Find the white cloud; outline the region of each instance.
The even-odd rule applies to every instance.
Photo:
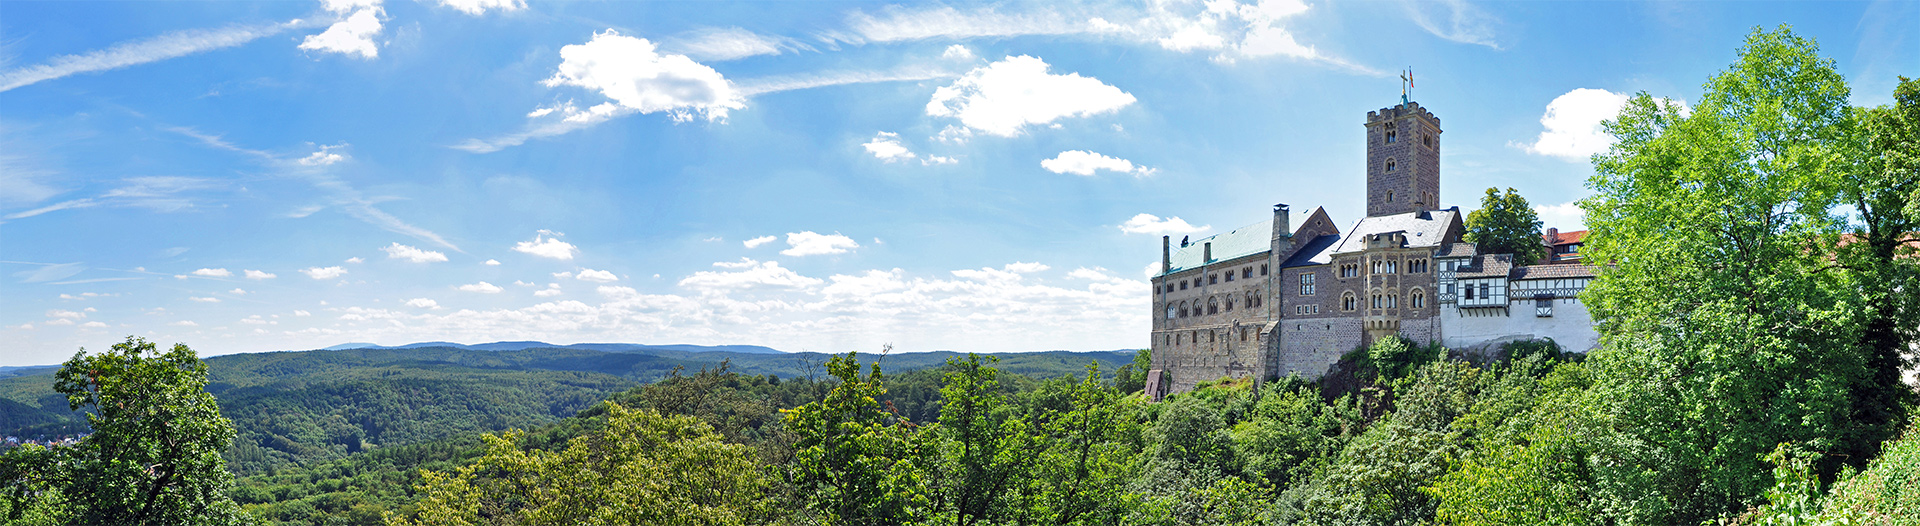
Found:
[[[319,149],[308,156],[297,161],[300,164],[307,166],[326,166],[347,160],[346,156],[342,154],[333,152],[333,150],[344,148],[345,144],[338,145],[321,145]]]
[[[779,253],[789,256],[803,256],[845,253],[854,248],[858,248],[859,244],[848,237],[837,233],[829,235],[816,233],[811,231],[805,231],[794,233],[787,233],[786,241],[791,247]]]
[[[1042,160],[1040,164],[1045,169],[1054,173],[1069,173],[1085,176],[1092,176],[1099,170],[1106,170],[1124,173],[1133,173],[1139,176],[1151,175],[1155,170],[1144,166],[1137,166],[1128,160],[1112,157],[1089,151],[1077,150],[1068,150],[1060,153],[1055,158]]]
[[[972,131],[965,127],[953,125],[946,125],[933,139],[942,143],[963,144],[967,142],[973,135]]]
[[[302,317],[307,317],[311,316],[311,312],[304,310],[294,310],[293,313],[295,316]]]
[[[47,311],[46,316],[52,318],[83,319],[87,316],[84,312],[66,310],[55,309]]]
[[[548,297],[558,295],[562,293],[562,289],[558,283],[550,283],[546,289],[535,291],[533,294],[538,297]]]
[[[469,292],[474,292],[490,294],[503,292],[504,288],[482,281],[477,283],[462,285],[455,287],[459,290]]]
[[[448,261],[447,257],[441,252],[426,250],[394,242],[388,246],[380,249],[388,254],[390,259],[404,259],[416,263],[443,262]]]
[[[574,277],[579,280],[603,283],[618,281],[618,277],[609,271],[588,269],[581,269]]]
[[[560,260],[571,260],[578,251],[576,246],[559,240],[557,237],[545,237],[550,234],[559,235],[549,231],[543,230],[536,234],[535,240],[519,242],[512,249],[516,251],[542,257]]]
[[[0,72],[0,93],[24,86],[77,74],[105,71],[236,46],[261,38],[277,34],[301,25],[298,20],[292,23],[249,26],[235,26],[211,30],[190,30],[171,32],[146,40],[122,43],[103,50],[77,55],[56,56],[42,64]]]
[[[405,301],[405,304],[411,307],[427,309],[437,309],[441,308],[435,300],[424,298],[416,298]]]
[[[45,322],[44,325],[49,326],[64,326],[73,325],[76,323],[71,319],[67,319],[63,318],[61,319],[57,319]]]
[[[866,150],[880,160],[889,163],[916,158],[916,155],[901,144],[896,133],[886,132],[878,132],[874,139],[862,145]]]
[[[1422,0],[1403,2],[1411,19],[1423,29],[1436,36],[1450,41],[1487,46],[1494,49],[1501,48],[1495,37],[1494,27],[1499,20],[1478,7],[1464,0]]]
[[[260,280],[271,279],[278,277],[273,273],[257,270],[248,269],[243,271],[243,274],[246,279]]]
[[[88,328],[104,328],[108,326],[104,322],[96,321],[90,321],[80,325],[81,327]]]
[[[777,237],[768,235],[754,238],[743,241],[744,247],[748,249],[758,248],[757,247],[777,240]]]
[[[365,59],[377,58],[378,50],[374,38],[383,30],[381,18],[386,14],[377,1],[349,2],[324,1],[323,4],[328,11],[346,15],[322,33],[306,37],[298,47],[303,49],[352,55],[356,54]]]
[[[347,273],[347,269],[337,266],[329,267],[311,267],[300,271],[313,279],[320,280],[330,279],[339,277]]]
[[[1136,101],[1134,96],[1091,77],[1083,77],[1076,73],[1057,75],[1048,73],[1049,66],[1041,59],[1024,55],[1012,57],[974,69],[951,85],[936,89],[925,110],[930,116],[955,118],[969,128],[993,135],[1005,137],[1018,136],[1027,125],[1044,125],[1065,117],[1082,117],[1113,112]]]
[[[724,28],[703,28],[663,42],[663,46],[699,59],[722,61],[732,60],[761,55],[778,55],[791,50],[810,50],[811,48],[790,38],[764,35],[737,27]]]
[[[1543,228],[1556,228],[1562,231],[1573,231],[1586,229],[1584,222],[1584,210],[1579,205],[1578,200],[1556,205],[1538,205],[1533,208],[1543,224]]]
[[[180,321],[176,321],[168,324],[173,326],[190,327],[196,327],[200,325],[195,322],[188,320],[182,320]]]
[[[554,76],[543,82],[548,86],[577,86],[598,92],[627,110],[643,113],[666,112],[676,123],[691,120],[697,114],[711,121],[726,118],[728,110],[745,108],[744,100],[731,83],[716,71],[683,55],[659,53],[652,41],[626,36],[610,29],[594,35],[588,43],[564,46],[559,53],[563,59]]]
[[[1171,217],[1163,219],[1147,213],[1140,213],[1119,226],[1122,233],[1160,235],[1187,234],[1205,231],[1211,229],[1210,225],[1194,226],[1179,217]]]
[[[962,10],[947,6],[920,8],[889,6],[876,15],[855,11],[848,16],[849,32],[830,34],[831,38],[847,43],[888,42],[933,39],[1001,38],[1028,35],[1082,35],[1101,38],[1117,38],[1182,53],[1209,53],[1216,62],[1231,63],[1238,59],[1280,56],[1326,64],[1363,74],[1380,75],[1378,71],[1318,51],[1315,47],[1297,41],[1288,23],[1310,8],[1303,0],[1258,0],[1246,3],[1230,0],[1148,2],[1138,7],[1108,5],[1095,8],[1064,3],[1038,4],[1032,9],[1005,11],[995,7]]]
[[[502,263],[494,259],[490,259],[482,263],[483,265],[490,266],[500,266]]]
[[[679,281],[680,286],[710,292],[728,289],[743,289],[773,287],[778,288],[810,288],[824,283],[820,279],[803,276],[780,266],[776,261],[758,262],[746,259],[744,267],[732,262],[716,263],[718,267],[740,269],[733,271],[699,271]]]
[[[934,165],[955,164],[958,162],[956,158],[941,156],[929,156],[921,162],[924,165]]]
[[[1050,269],[1050,266],[1036,262],[1014,262],[1004,266],[1005,271],[1017,273],[1032,273],[1044,271]]]
[[[971,61],[977,58],[974,52],[966,46],[959,44],[954,44],[947,47],[942,54],[942,58],[946,59],[955,60]]]
[[[525,9],[526,5],[523,0],[439,0],[440,5],[454,8],[467,14],[477,16],[482,15],[489,9],[501,11],[513,11]]]
[[[221,301],[218,297],[189,297],[190,300],[197,302],[213,303],[217,303]]]
[[[193,275],[207,277],[218,277],[222,278],[229,277],[233,274],[228,270],[224,268],[202,268],[192,272]]]
[[[236,288],[228,291],[230,294],[239,295],[244,295],[250,292],[242,288]]]
[[[520,280],[516,280],[513,284],[519,286],[532,286],[535,284],[533,283]]]
[[[1530,153],[1558,157],[1572,161],[1585,161],[1592,155],[1606,151],[1613,139],[1600,127],[1603,121],[1616,118],[1630,96],[1600,89],[1578,88],[1557,97],[1547,105],[1546,110],[1540,121],[1545,129],[1534,143],[1518,145]]]

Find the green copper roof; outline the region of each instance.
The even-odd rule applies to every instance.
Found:
[[[1166,273],[1173,273],[1200,267],[1211,262],[1203,261],[1206,243],[1212,243],[1213,263],[1271,251],[1272,237],[1272,221],[1268,220],[1246,226],[1227,232],[1190,241],[1187,247],[1180,247],[1176,244],[1172,249],[1170,270]]]

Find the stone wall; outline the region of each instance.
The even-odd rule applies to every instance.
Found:
[[[1315,378],[1322,375],[1347,352],[1361,345],[1363,333],[1362,320],[1356,316],[1334,316],[1330,317],[1295,318],[1280,321],[1280,342],[1279,365],[1275,368],[1276,376],[1299,375],[1305,378]]]
[[[1535,316],[1535,300],[1531,298],[1510,300],[1508,308],[1459,308],[1452,304],[1445,305],[1440,312],[1440,330],[1443,344],[1450,348],[1464,350],[1485,350],[1506,342],[1528,339],[1551,338],[1567,351],[1585,352],[1597,347],[1599,337],[1587,308],[1576,298],[1554,299],[1553,316],[1544,318]]]

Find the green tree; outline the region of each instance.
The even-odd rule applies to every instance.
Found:
[[[767,511],[761,498],[767,483],[751,447],[727,443],[700,419],[687,416],[666,416],[648,409],[628,409],[616,403],[608,403],[605,427],[570,440],[562,451],[526,450],[517,445],[519,431],[485,435],[487,453],[475,462],[448,473],[424,471],[418,489],[422,497],[414,514],[388,514],[387,521],[392,526],[439,525],[529,525],[620,524],[739,525],[761,523]]]
[[[1011,511],[1001,497],[1019,482],[1031,460],[1028,444],[1032,435],[1025,421],[1007,405],[997,379],[997,370],[989,366],[997,359],[969,353],[964,360],[951,358],[940,392],[942,399],[938,426],[922,432],[935,442],[940,458],[937,464],[939,482],[933,506],[941,521],[961,525],[996,523]]]
[[[1023,480],[1020,524],[1078,525],[1083,524],[1114,524],[1133,513],[1140,504],[1140,496],[1126,491],[1142,450],[1137,398],[1127,398],[1101,381],[1097,366],[1090,365],[1083,380],[1075,383],[1069,378],[1053,381],[1028,400],[1039,442],[1030,475]],[[1057,390],[1065,405],[1058,408],[1039,408],[1034,401],[1048,396],[1050,390]]]
[[[1840,199],[1855,215],[1844,237],[1828,236],[1823,243],[1834,249],[1833,259],[1853,294],[1864,302],[1862,329],[1858,343],[1866,355],[1870,375],[1855,381],[1854,395],[1859,403],[1861,425],[1868,427],[1846,454],[1864,459],[1876,455],[1878,445],[1908,419],[1907,409],[1915,403],[1915,394],[1901,382],[1901,371],[1907,364],[1901,355],[1920,341],[1920,281],[1920,266],[1911,259],[1920,256],[1920,238],[1912,234],[1920,228],[1920,79],[1901,78],[1891,106],[1854,109],[1851,140],[1845,141],[1848,165],[1839,178]]]
[[[91,433],[71,447],[13,449],[1,460],[13,513],[32,512],[58,523],[162,525],[195,524],[235,524],[252,522],[227,495],[233,481],[221,456],[233,440],[234,430],[206,389],[207,368],[192,350],[181,343],[164,352],[144,339],[130,337],[101,354],[76,353],[56,375],[55,389],[66,396],[71,409],[86,411]]]
[[[1772,472],[1761,457],[1782,442],[1794,442],[1812,451],[1836,451],[1861,438],[1860,408],[1851,389],[1869,373],[1857,348],[1859,299],[1834,272],[1821,272],[1824,252],[1809,245],[1836,227],[1827,213],[1836,197],[1836,171],[1845,165],[1839,141],[1848,136],[1848,90],[1832,61],[1818,56],[1816,45],[1784,28],[1749,35],[1736,64],[1709,80],[1700,104],[1690,111],[1640,93],[1606,127],[1617,140],[1610,153],[1596,156],[1596,173],[1588,183],[1598,194],[1582,202],[1591,228],[1588,257],[1609,266],[1582,296],[1600,322],[1606,346],[1593,357],[1598,425],[1618,433],[1595,440],[1595,504],[1624,522],[1697,523],[1756,505],[1760,492],[1772,486]],[[1838,468],[1829,462],[1821,471],[1829,477]]]
[[[807,506],[824,522],[831,525],[897,525],[917,522],[925,517],[930,506],[921,440],[912,424],[882,407],[876,399],[886,393],[879,363],[872,364],[868,372],[862,375],[856,352],[830,358],[826,369],[840,383],[822,400],[784,411],[785,428],[796,436],[793,462],[789,465],[788,478],[803,495],[810,495]]]
[[[1132,362],[1117,368],[1114,384],[1116,390],[1124,394],[1143,392],[1147,378],[1152,366],[1151,349],[1141,349],[1136,351]]]
[[[1476,244],[1479,252],[1485,254],[1512,253],[1516,265],[1528,265],[1543,259],[1548,253],[1542,237],[1543,224],[1527,200],[1520,196],[1514,188],[1508,188],[1503,195],[1495,188],[1488,188],[1482,199],[1480,208],[1469,213],[1464,222],[1466,230],[1464,240]]]

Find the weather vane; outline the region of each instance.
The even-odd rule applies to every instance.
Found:
[[[1410,103],[1410,95],[1413,84],[1413,73],[1410,66],[1400,75],[1403,85],[1403,94],[1402,92],[1403,105]]]

